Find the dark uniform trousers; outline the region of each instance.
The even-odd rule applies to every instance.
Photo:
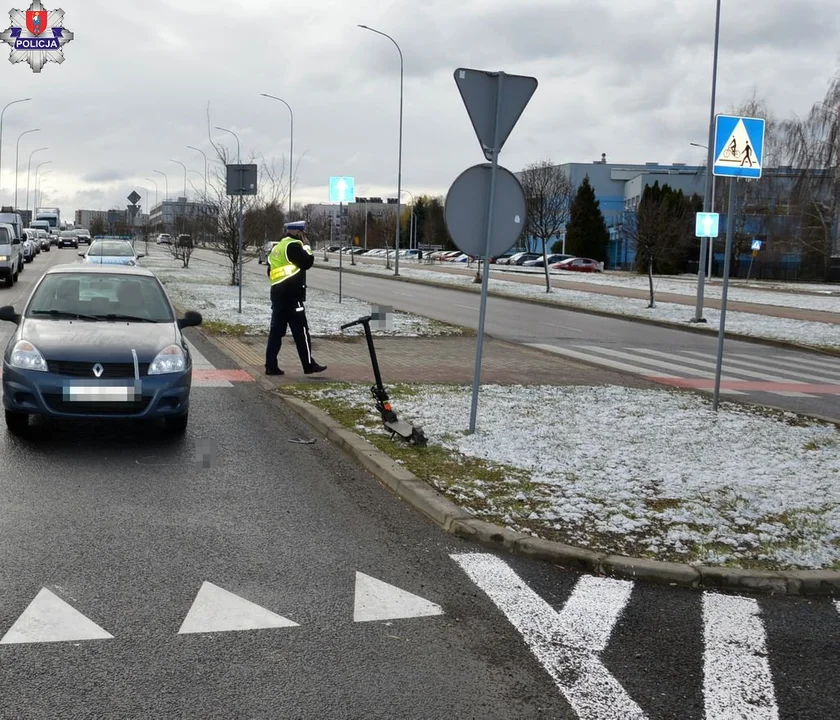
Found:
[[[266,370],[274,370],[278,369],[278,355],[288,327],[291,331],[303,369],[307,370],[313,365],[311,339],[303,301],[289,298],[287,293],[281,291],[282,283],[271,286],[272,315],[269,334],[266,347]]]

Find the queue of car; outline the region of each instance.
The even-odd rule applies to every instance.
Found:
[[[0,320],[17,326],[3,354],[2,394],[5,424],[11,433],[25,437],[30,431],[32,417],[80,421],[138,420],[161,423],[168,434],[183,435],[188,425],[193,362],[183,329],[202,324],[201,314],[189,310],[180,317],[160,281],[151,270],[138,266],[143,254],[136,253],[132,243],[122,238],[96,237],[65,229],[57,237],[58,246],[79,248],[79,242],[90,244],[77,262],[56,265],[46,270],[19,311],[12,305],[0,306]],[[0,247],[8,227],[0,223]]]

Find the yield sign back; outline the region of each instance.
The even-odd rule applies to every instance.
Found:
[[[492,160],[494,149],[500,151],[537,88],[538,82],[535,77],[511,75],[505,73],[459,68],[454,73],[456,83],[485,156],[488,160]],[[497,99],[499,95],[499,76],[503,76],[499,111],[498,148],[494,148]]]

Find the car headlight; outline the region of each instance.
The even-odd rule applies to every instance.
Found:
[[[182,348],[177,345],[170,345],[159,353],[155,358],[149,367],[148,375],[168,374],[183,371],[186,367],[186,357]]]
[[[10,365],[16,368],[39,371],[48,371],[47,365],[39,350],[33,345],[27,341],[23,340],[19,340],[15,345],[11,354]]]
[[[10,259],[9,256],[5,255],[0,255],[0,262],[4,262],[9,260]]]

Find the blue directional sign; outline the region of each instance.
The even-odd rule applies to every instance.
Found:
[[[713,174],[716,176],[735,177],[756,179],[761,177],[762,172],[765,119],[723,115],[716,115]]]
[[[718,237],[719,231],[719,213],[696,212],[696,237],[714,238]]]
[[[762,247],[762,242],[759,240],[753,240],[752,242],[751,249],[754,251],[760,251]]]
[[[350,203],[355,202],[355,189],[353,177],[331,177],[329,183],[329,202]]]

